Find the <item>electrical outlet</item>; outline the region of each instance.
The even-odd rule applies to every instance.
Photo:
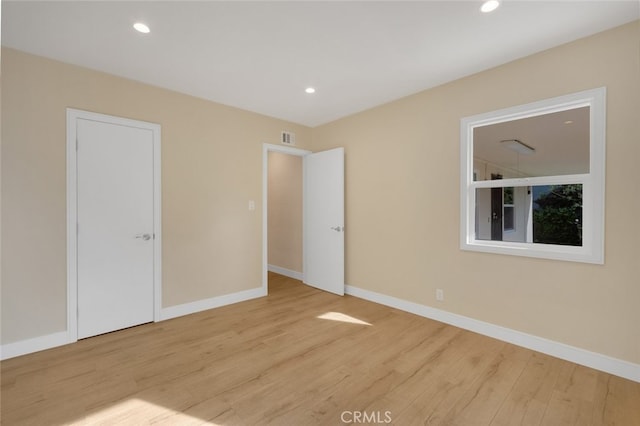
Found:
[[[444,293],[442,289],[436,289],[436,300],[439,301],[444,301]]]
[[[250,200],[248,204],[248,209],[251,211],[255,210],[256,206],[255,208],[255,201],[251,200]]]

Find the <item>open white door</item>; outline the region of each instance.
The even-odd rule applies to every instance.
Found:
[[[303,203],[304,229],[304,283],[323,290],[340,295],[344,295],[344,147],[330,150],[304,156],[304,199]]]

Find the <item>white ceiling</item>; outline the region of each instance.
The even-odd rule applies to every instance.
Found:
[[[2,45],[121,76],[244,109],[310,126],[314,126],[550,48],[640,18],[640,1],[530,1],[504,0],[498,10],[490,14],[479,12],[480,1],[396,1],[297,2],[145,1],[138,2],[120,1],[2,1]],[[131,27],[138,20],[150,25],[151,34],[141,35]],[[310,96],[303,91],[309,85],[318,91]]]

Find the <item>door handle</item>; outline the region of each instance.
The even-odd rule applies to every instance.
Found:
[[[147,241],[151,239],[151,235],[147,233],[143,234],[139,234],[134,237],[134,238],[139,239],[144,239],[142,240]]]
[[[337,232],[342,232],[344,229],[344,227],[338,226],[334,227],[329,228]]]

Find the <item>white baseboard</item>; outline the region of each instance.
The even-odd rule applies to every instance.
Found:
[[[4,360],[7,359],[64,345],[75,342],[76,338],[72,338],[67,331],[63,331],[46,335],[6,344],[2,345],[0,348],[0,359]]]
[[[267,296],[267,290],[259,286],[259,288],[252,289],[239,292],[196,301],[160,309],[160,321],[182,316],[215,308],[240,302],[260,297]]]
[[[298,280],[303,281],[303,273],[273,265],[269,264],[268,267],[268,271],[272,272]]]
[[[448,324],[559,358],[625,378],[640,383],[640,365],[532,335],[445,311],[411,302],[352,286],[346,285],[345,292],[350,295]],[[161,309],[160,321],[265,296],[267,291],[262,287]],[[6,344],[0,346],[0,359],[3,360],[76,342],[76,338],[69,335],[67,331],[63,331]]]
[[[248,290],[212,298],[170,307],[161,309],[159,321],[173,318],[223,306],[260,297],[266,296],[267,292],[262,287],[254,289]],[[47,335],[6,344],[0,346],[0,359],[3,360],[76,342],[76,336],[70,336],[67,331],[53,333]]]
[[[640,365],[547,339],[445,311],[352,286],[346,285],[344,293],[360,298],[448,324],[546,354],[634,381],[640,383]]]

